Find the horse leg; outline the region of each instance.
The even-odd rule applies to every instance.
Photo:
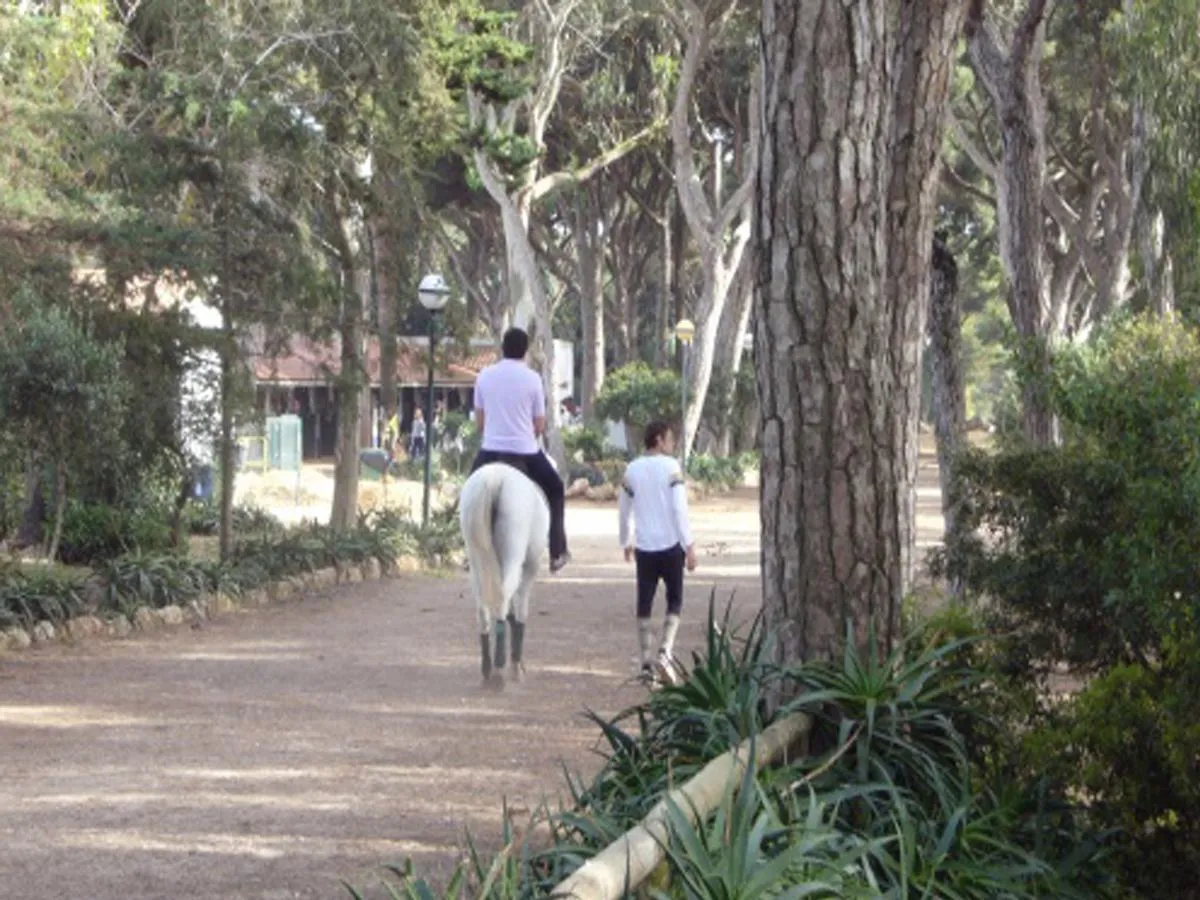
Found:
[[[495,625],[495,653],[494,660],[497,671],[502,671],[507,663],[506,636],[506,626],[505,619],[501,618],[497,618]]]
[[[490,642],[491,628],[490,615],[487,609],[481,603],[478,609],[481,632],[480,636],[481,656],[481,666],[482,676],[485,683],[490,679],[493,673],[493,662]]]
[[[521,581],[513,601],[513,609],[507,617],[513,631],[512,644],[512,660],[515,677],[519,679],[524,674],[523,653],[526,620],[528,616],[530,596],[537,571],[537,560],[527,561],[523,568]]]

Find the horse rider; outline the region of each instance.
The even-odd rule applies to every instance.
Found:
[[[545,493],[550,511],[549,547],[551,572],[558,572],[571,560],[565,533],[565,492],[563,482],[552,463],[540,447],[539,439],[544,433],[546,418],[546,403],[541,376],[526,364],[529,341],[526,331],[513,327],[504,333],[501,345],[502,359],[482,370],[476,380],[474,392],[475,417],[482,439],[481,449],[474,461],[471,471],[491,462],[507,462],[524,471]]]

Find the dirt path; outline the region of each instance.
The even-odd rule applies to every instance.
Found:
[[[415,577],[342,587],[336,594],[223,618],[204,627],[132,640],[37,650],[0,659],[0,898],[51,897],[109,900],[140,898],[322,898],[343,896],[336,878],[367,884],[372,866],[413,856],[425,871],[446,872],[456,857],[465,828],[492,839],[499,831],[502,799],[526,809],[562,785],[561,763],[591,774],[595,733],[579,713],[585,706],[609,714],[636,701],[641,693],[629,680],[634,642],[630,570],[615,560],[615,509],[582,505],[569,511],[576,563],[536,589],[527,650],[530,677],[499,695],[480,691],[473,613],[463,577]],[[757,588],[757,516],[752,496],[705,504],[695,518],[704,569],[689,583],[680,650],[696,644],[709,591],[717,583],[722,597],[736,587],[749,607]]]
[[[35,650],[0,658],[0,898],[47,897],[93,900],[345,897],[337,879],[373,884],[375,866],[412,856],[425,874],[445,875],[459,855],[465,827],[492,845],[499,834],[502,800],[526,810],[561,789],[562,765],[591,775],[596,732],[579,714],[585,707],[610,715],[642,696],[632,676],[632,573],[615,554],[615,507],[585,504],[569,508],[568,526],[576,561],[561,576],[545,578],[535,591],[527,642],[529,679],[497,695],[480,690],[474,616],[464,577],[416,577],[341,587],[336,593],[222,618],[203,627],[124,641]],[[685,660],[701,639],[708,597],[715,586],[721,603],[736,591],[739,614],[751,615],[759,599],[757,492],[750,490],[697,506],[693,514],[702,567],[689,582],[679,649]],[[917,519],[923,545],[938,533],[936,473],[923,470]]]

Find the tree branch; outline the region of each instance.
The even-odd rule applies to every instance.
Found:
[[[994,158],[968,136],[964,127],[951,108],[947,113],[947,122],[953,132],[955,143],[965,152],[972,162],[983,174],[994,182],[998,173],[997,164]]]
[[[545,175],[528,188],[534,202],[544,199],[563,187],[582,184],[609,166],[615,163],[640,147],[660,130],[665,123],[657,120],[629,138],[597,156],[582,166],[573,170],[556,172]]]

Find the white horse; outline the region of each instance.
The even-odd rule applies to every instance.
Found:
[[[466,480],[460,495],[460,521],[479,620],[483,679],[502,686],[506,658],[505,623],[512,625],[512,661],[514,678],[519,679],[523,671],[523,644],[531,591],[547,546],[549,523],[549,507],[541,488],[521,471],[505,463],[491,463],[480,467]],[[491,635],[495,631],[495,655],[491,650]]]

